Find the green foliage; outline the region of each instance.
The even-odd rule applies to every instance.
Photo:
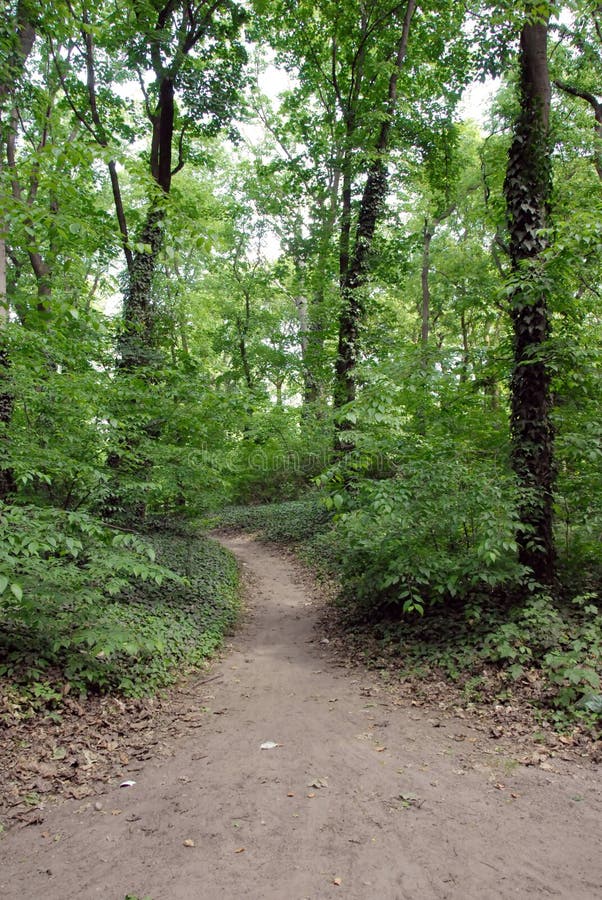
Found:
[[[514,536],[517,523],[512,486],[505,472],[495,470],[477,460],[450,453],[448,446],[435,441],[415,441],[398,452],[397,475],[389,478],[358,481],[350,497],[343,499],[336,529],[345,552],[342,568],[345,589],[366,613],[377,614],[385,609],[423,612],[425,606],[458,597],[465,599],[476,592],[515,587],[525,573],[515,560],[516,546]],[[335,493],[332,499],[336,503],[341,494]]]
[[[247,423],[238,446],[234,448],[230,458],[232,470],[231,485],[234,502],[257,503],[266,503],[290,500],[305,494],[309,486],[322,470],[329,457],[329,445],[332,439],[330,418],[316,423],[310,420],[299,422],[298,411],[278,406],[265,409],[263,405],[254,408],[253,414],[244,419]]]
[[[289,544],[304,541],[328,530],[331,526],[331,517],[318,497],[313,497],[295,501],[252,506],[230,507],[220,512],[216,519],[216,523],[220,528],[246,530],[257,534],[262,539],[271,542]]]
[[[423,616],[365,624],[347,620],[348,632],[360,658],[370,664],[391,665],[402,679],[448,678],[461,686],[467,702],[491,702],[497,697],[511,702],[531,704],[538,715],[561,728],[570,728],[579,722],[586,728],[598,728],[600,721],[600,695],[602,626],[595,597],[583,595],[570,602],[555,601],[543,594],[492,602],[489,595],[480,594],[467,603],[453,602],[444,607],[427,607]]]
[[[60,703],[65,678],[78,689],[153,690],[177,667],[203,660],[231,618],[234,571],[224,555],[183,536],[140,538],[126,529],[200,515],[229,503],[287,502],[226,510],[220,524],[257,531],[268,540],[293,544],[313,562],[342,576],[347,611],[416,641],[400,650],[419,666],[420,654],[456,676],[485,661],[511,676],[538,667],[561,714],[573,707],[592,717],[599,707],[597,617],[560,599],[567,593],[597,591],[601,580],[602,487],[599,144],[587,95],[600,85],[599,29],[588,4],[577,3],[552,26],[559,35],[551,60],[553,75],[578,90],[555,93],[553,232],[544,256],[552,329],[545,357],[552,375],[557,467],[556,532],[562,583],[553,599],[522,596],[525,571],[516,563],[517,495],[509,470],[508,389],[512,353],[503,182],[510,124],[518,110],[508,62],[527,8],[540,18],[550,5],[536,0],[518,11],[498,2],[464,28],[465,5],[446,2],[419,8],[413,20],[390,134],[389,203],[374,237],[371,278],[357,300],[365,309],[357,355],[357,401],[339,412],[356,450],[333,465],[332,383],[339,313],[339,251],[353,245],[366,170],[372,165],[405,8],[381,1],[221,3],[207,18],[178,0],[165,8],[164,27],[157,29],[157,4],[45,5],[13,2],[0,34],[0,102],[2,106],[0,236],[7,249],[6,317],[0,314],[1,459],[16,485],[2,509],[0,597],[6,675],[26,683],[36,704]],[[149,207],[158,211],[157,253],[139,335],[148,364],[124,370],[116,358],[117,324],[98,310],[112,308],[128,282],[122,226],[116,219],[110,161],[119,179],[130,252],[150,258],[142,233]],[[168,195],[157,189],[149,115],[157,119],[160,85],[169,70],[176,87],[171,167],[176,169]],[[507,72],[485,138],[482,126],[458,122],[457,97],[473,71]],[[247,96],[245,147],[240,153],[231,126],[245,88],[243,26],[258,45],[257,83]],[[291,76],[281,98],[265,97],[261,87],[276,80],[259,58],[268,43],[267,57]],[[16,8],[37,30],[32,52],[19,59]],[[129,82],[137,76],[148,92],[143,104]],[[325,496],[305,494],[321,473]],[[81,25],[96,65],[90,70]]]
[[[59,702],[66,682],[77,691],[116,689],[127,694],[147,693],[170,681],[181,664],[197,666],[216,649],[236,613],[236,571],[233,561],[221,548],[191,536],[163,535],[147,538],[106,528],[86,514],[31,507],[4,507],[1,512],[3,538],[0,547],[0,608],[3,660],[0,672],[21,684],[34,705]]]

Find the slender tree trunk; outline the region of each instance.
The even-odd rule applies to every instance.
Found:
[[[411,23],[416,7],[416,0],[407,0],[404,20],[385,99],[385,113],[374,148],[374,158],[368,173],[360,205],[352,254],[349,247],[351,180],[351,171],[343,171],[343,205],[340,262],[340,286],[341,306],[337,355],[335,366],[334,407],[339,409],[356,398],[356,370],[360,349],[359,336],[365,308],[364,290],[369,276],[370,254],[377,223],[382,211],[387,192],[387,173],[386,160],[393,117],[397,106],[397,85],[401,68],[406,56]],[[348,434],[353,425],[342,417],[337,423],[335,435],[335,452],[340,456],[352,450],[354,445]]]
[[[518,540],[520,561],[532,570],[538,582],[549,585],[555,578],[555,552],[553,530],[554,434],[550,415],[551,409],[550,373],[545,357],[545,346],[550,336],[550,318],[542,270],[551,190],[551,171],[549,137],[550,85],[547,60],[547,24],[525,24],[522,30],[520,57],[521,68],[520,91],[521,107],[509,156],[504,188],[506,197],[510,237],[510,254],[516,286],[510,302],[514,336],[514,366],[511,381],[511,417],[512,461],[521,492]]]
[[[460,318],[462,341],[462,364],[460,372],[460,383],[465,384],[468,379],[468,370],[470,358],[470,352],[468,326],[466,319],[465,312],[462,310]]]
[[[324,306],[326,293],[325,280],[329,271],[329,257],[331,252],[333,232],[337,215],[339,188],[341,180],[341,171],[336,165],[332,170],[328,185],[329,199],[328,206],[324,209],[325,203],[321,208],[321,221],[318,238],[318,253],[315,265],[316,276],[306,306],[302,338],[304,388],[303,393],[304,414],[312,415],[318,418],[324,414],[320,402],[323,398],[325,387],[322,374],[326,325],[326,312]]]
[[[7,258],[5,232],[9,231],[4,221],[0,221],[0,458],[0,501],[6,501],[14,492],[16,487],[12,471],[2,464],[4,457],[2,446],[6,440],[6,429],[11,423],[14,403],[10,380],[10,361],[6,339],[6,328],[9,318],[9,312],[7,288]],[[16,80],[22,73],[35,41],[35,31],[29,20],[26,4],[19,0],[14,21],[16,40],[14,51],[9,61],[11,77]],[[11,155],[14,162],[15,120],[13,100],[13,83],[8,80],[0,85],[0,174],[6,161],[11,168]]]
[[[428,219],[425,219],[423,234],[423,247],[421,277],[422,300],[421,313],[421,340],[423,355],[426,355],[429,339],[430,311],[430,252],[431,244],[434,232],[434,228],[429,226]]]
[[[8,305],[6,275],[6,245],[3,237],[0,241],[0,456],[4,459],[3,447],[6,443],[7,437],[5,431],[10,424],[12,418],[13,404],[13,397],[10,387],[10,363],[5,335],[8,318]],[[15,490],[15,484],[12,471],[0,462],[0,501],[6,501]]]

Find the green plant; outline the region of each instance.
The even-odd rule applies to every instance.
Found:
[[[427,605],[459,597],[466,599],[475,593],[503,587],[507,589],[519,584],[526,571],[516,562],[515,533],[517,522],[511,481],[499,469],[494,475],[489,467],[457,453],[450,457],[448,445],[434,441],[415,440],[404,444],[398,455],[396,476],[380,479],[356,478],[351,492],[342,494],[333,487],[335,504],[339,509],[336,529],[344,554],[342,568],[344,589],[365,613],[373,615],[388,609],[422,613]]]
[[[20,708],[55,707],[62,703],[66,684],[76,692],[116,690],[132,695],[147,693],[172,680],[185,666],[199,666],[218,647],[237,610],[237,572],[231,557],[217,545],[188,534],[160,534],[144,537],[112,531],[83,514],[16,508],[1,511],[4,525],[11,524],[0,547],[0,560],[7,575],[2,576],[0,602],[3,660],[0,672],[20,688]]]

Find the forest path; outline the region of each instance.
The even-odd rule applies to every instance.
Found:
[[[595,769],[554,761],[553,771],[519,765],[465,721],[440,712],[400,706],[373,674],[339,665],[315,628],[319,607],[302,571],[290,561],[244,536],[221,538],[240,560],[247,584],[248,610],[229,653],[214,668],[214,680],[200,684],[196,705],[210,708],[201,728],[175,742],[171,759],[149,760],[130,788],[111,787],[102,797],[102,809],[72,801],[48,809],[44,825],[12,831],[0,842],[0,896],[5,900],[123,900],[128,895],[155,900],[329,900],[406,900],[556,897],[589,900],[602,896],[601,791]],[[259,749],[268,740],[279,745],[272,749]]]

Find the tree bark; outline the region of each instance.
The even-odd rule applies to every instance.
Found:
[[[4,222],[0,222],[0,452],[4,458],[1,447],[6,441],[6,429],[11,423],[14,403],[10,380],[10,361],[6,339],[6,328],[9,318],[9,310],[7,290],[7,254],[5,232],[9,231]],[[18,2],[15,18],[15,46],[9,62],[11,76],[16,80],[22,73],[35,41],[35,29],[30,23],[24,3]],[[10,164],[9,154],[14,151],[14,138],[13,129],[15,122],[13,103],[13,84],[8,82],[0,83],[0,173],[5,161]],[[13,472],[0,463],[0,501],[4,502],[9,499],[16,489]],[[4,121],[8,107],[8,124]]]
[[[385,113],[374,148],[374,159],[368,172],[359,210],[352,254],[349,245],[351,180],[350,173],[343,170],[343,206],[340,259],[340,286],[341,306],[337,355],[335,366],[334,406],[337,411],[356,397],[356,370],[360,349],[359,337],[365,309],[363,293],[369,276],[370,254],[377,223],[382,211],[387,192],[387,173],[386,160],[393,118],[397,105],[397,87],[400,71],[406,56],[411,23],[416,7],[416,0],[407,0],[402,31],[397,45],[393,70],[390,77],[385,105]],[[354,444],[348,434],[352,425],[346,418],[338,418],[335,435],[335,451],[340,457],[354,449]]]
[[[550,336],[550,317],[542,268],[542,255],[547,245],[545,230],[548,224],[551,187],[550,140],[549,136],[550,86],[547,58],[547,23],[524,24],[521,35],[520,54],[521,75],[520,84],[521,111],[515,126],[514,139],[510,149],[504,187],[510,235],[510,255],[516,286],[509,303],[514,335],[514,363],[511,381],[511,416],[512,462],[520,489],[518,542],[520,561],[530,568],[539,584],[551,584],[555,576],[555,551],[553,531],[554,435],[551,419],[550,372],[545,360],[545,346]]]
[[[3,237],[0,241],[0,453],[4,459],[2,448],[7,442],[6,429],[12,420],[13,402],[13,397],[10,387],[10,363],[5,334],[8,321],[8,305],[6,275],[6,245]],[[0,502],[6,501],[15,490],[15,483],[12,471],[0,462]]]

